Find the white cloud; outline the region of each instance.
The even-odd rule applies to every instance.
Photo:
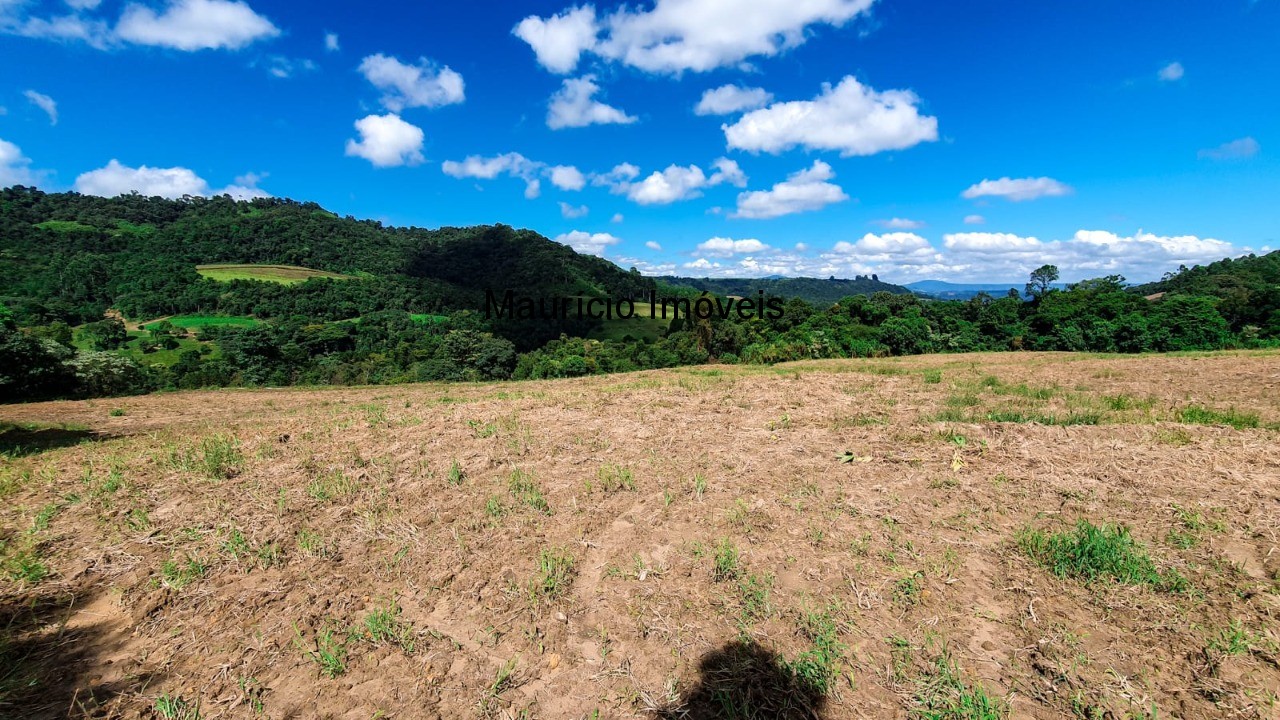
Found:
[[[144,165],[135,168],[123,165],[115,158],[102,168],[83,173],[76,178],[74,190],[82,194],[109,197],[135,192],[148,197],[158,196],[173,199],[188,195],[193,196],[230,195],[237,199],[251,199],[257,197],[271,197],[255,185],[262,177],[251,173],[236,178],[236,183],[217,190],[211,190],[209,184],[192,170],[183,167],[155,168]]]
[[[115,28],[115,35],[123,40],[137,44],[168,47],[188,51],[207,49],[238,49],[258,40],[279,36],[280,31],[271,21],[255,12],[244,2],[225,0],[173,0],[160,15],[149,7],[135,3],[127,6]]]
[[[659,242],[653,241],[648,241],[644,244],[648,249],[656,251],[662,251],[662,247]]]
[[[629,115],[622,110],[592,99],[600,88],[595,82],[595,75],[587,75],[580,78],[565,79],[561,88],[551,98],[546,122],[550,129],[557,129],[583,127],[595,124],[630,124],[636,122],[637,118]]]
[[[1070,186],[1049,177],[1011,179],[1006,176],[996,180],[985,179],[966,189],[961,195],[966,199],[974,199],[987,196],[1000,197],[1017,202],[1031,200],[1043,197],[1061,196],[1070,195],[1074,191]]]
[[[620,213],[616,213],[612,216],[611,221],[613,223],[620,223],[624,221],[624,216]]]
[[[722,266],[718,263],[712,263],[704,258],[700,258],[696,260],[682,265],[687,269],[714,270],[718,269]]]
[[[722,157],[712,161],[712,166],[716,171],[709,180],[709,185],[717,185],[721,183],[726,183],[741,188],[747,186],[748,178],[735,161]]]
[[[620,243],[621,239],[607,233],[590,233],[576,230],[556,236],[555,241],[569,246],[579,253],[603,256],[604,250],[608,247]]]
[[[702,116],[709,115],[721,115],[730,114],[762,107],[773,99],[773,95],[761,88],[749,88],[733,85],[726,85],[705,91],[695,109],[695,114]]]
[[[365,57],[358,68],[368,81],[384,93],[381,99],[383,106],[394,112],[413,107],[436,107],[464,102],[465,98],[464,82],[462,76],[447,66],[437,68],[435,64],[424,58],[416,65],[404,64],[396,58],[379,53]]]
[[[23,93],[27,100],[44,112],[48,116],[51,125],[56,125],[58,120],[58,115],[57,104],[50,96],[31,90],[27,90]]]
[[[26,4],[20,0],[9,3],[10,8],[6,9],[4,1],[0,0],[0,34],[11,34],[24,37],[65,41],[81,41],[97,49],[106,49],[119,42],[110,26],[101,20],[86,18],[77,13],[48,18],[24,17],[10,13]]]
[[[1260,144],[1253,137],[1245,137],[1222,144],[1214,148],[1199,150],[1198,157],[1216,160],[1225,160],[1246,159],[1257,155],[1260,151]]]
[[[532,160],[517,152],[511,152],[491,157],[469,156],[463,161],[444,161],[441,169],[448,175],[459,178],[493,179],[501,174],[524,180],[526,184],[525,197],[530,199],[538,197],[541,191],[540,177],[549,178],[552,184],[559,189],[567,191],[578,191],[586,185],[587,177],[575,167],[564,165],[549,166],[544,163]]]
[[[842,26],[869,9],[874,0],[758,0],[747,5],[719,0],[656,0],[652,9],[632,9],[625,6],[598,20],[591,6],[576,7],[546,19],[531,16],[522,21],[513,32],[532,46],[541,64],[553,72],[568,73],[576,67],[584,51],[650,72],[676,74],[686,70],[703,71],[742,64],[746,59],[756,56],[770,57],[805,43],[813,25]]]
[[[824,84],[820,95],[812,100],[775,103],[767,107],[749,112],[733,124],[722,126],[729,147],[754,152],[780,153],[794,147],[816,150],[837,150],[842,157],[871,155],[882,151],[902,149],[938,139],[937,118],[921,115],[917,107],[920,99],[909,90],[876,91],[848,75],[837,85]]]
[[[929,241],[917,234],[906,232],[892,232],[881,234],[868,233],[853,243],[842,241],[836,243],[827,257],[831,258],[840,257],[887,262],[900,262],[908,257],[934,253]]]
[[[625,192],[629,199],[641,205],[665,204],[700,197],[704,188],[717,186],[726,183],[744,188],[747,178],[735,161],[723,157],[712,162],[715,172],[709,177],[696,164],[686,167],[672,165],[660,172],[655,172],[636,184],[621,176],[634,175],[631,171],[636,168],[626,164],[616,167],[611,174],[616,174],[616,178],[608,182],[616,193]]]
[[[701,196],[700,189],[706,186],[708,181],[703,171],[695,165],[684,167],[672,165],[660,173],[656,171],[640,182],[630,186],[627,193],[629,199],[641,205],[668,204],[676,201],[690,199]]]
[[[73,9],[78,10],[91,10],[96,8],[101,4],[101,0],[66,0],[66,4]]]
[[[701,255],[713,257],[730,257],[736,254],[756,254],[768,252],[773,249],[759,240],[754,238],[737,240],[723,237],[714,237],[697,245],[695,252]]]
[[[559,165],[549,168],[549,176],[553,185],[562,190],[571,191],[577,191],[582,189],[586,183],[586,179],[582,172],[573,166],[568,166]]]
[[[37,174],[30,169],[31,160],[24,156],[19,146],[0,138],[0,189],[15,185],[34,186],[39,180]]]
[[[970,278],[1023,278],[1034,268],[1044,264],[1056,264],[1066,279],[1078,279],[1123,273],[1131,280],[1155,279],[1165,272],[1183,264],[1190,265],[1209,262],[1240,253],[1229,243],[1216,239],[1193,236],[1162,236],[1141,231],[1127,237],[1109,231],[1079,230],[1069,239],[1048,241],[1006,233],[957,233],[944,236],[945,264],[950,274]]]
[[[923,221],[895,217],[888,219],[884,219],[873,221],[878,225],[887,229],[898,230],[913,230],[922,228],[926,225]]]
[[[970,232],[944,235],[944,244],[947,249],[962,252],[1004,253],[1041,252],[1044,244],[1035,237],[1023,237],[1008,233],[991,233]]]
[[[421,129],[403,120],[393,112],[385,115],[369,115],[356,121],[354,125],[360,136],[360,140],[348,139],[344,154],[369,160],[376,167],[389,167],[421,164],[424,160],[422,153],[424,134]]]
[[[963,219],[964,224],[971,225],[980,225],[985,224],[986,220],[984,216],[977,214],[971,214],[965,216]]]
[[[530,16],[521,21],[512,32],[532,47],[539,63],[548,70],[561,74],[571,73],[577,65],[581,54],[595,45],[597,29],[594,7],[588,5],[569,9],[546,19]]]
[[[292,59],[284,56],[274,55],[266,58],[265,66],[269,74],[276,78],[287,79],[299,72],[311,72],[317,69],[316,63],[309,59]]]
[[[339,35],[333,32],[324,32],[324,47],[327,52],[335,52],[340,50]]]
[[[478,156],[468,156],[463,162],[445,161],[442,165],[442,171],[453,177],[464,178],[492,179],[502,174],[528,179],[532,179],[536,173],[537,164],[519,153],[511,152],[489,158]]]
[[[1184,77],[1185,71],[1183,65],[1179,62],[1172,62],[1161,68],[1158,73],[1158,78],[1162,81],[1170,82],[1179,80]]]
[[[791,174],[786,181],[775,184],[770,190],[745,192],[738,195],[737,210],[729,217],[762,219],[821,209],[830,204],[846,201],[848,197],[840,187],[828,181],[835,177],[829,164],[816,159],[811,167]]]
[[[559,205],[562,216],[567,219],[574,219],[586,216],[589,212],[589,208],[585,205],[579,206],[574,206],[568,203],[561,201]]]
[[[608,187],[613,194],[622,194],[628,191],[631,183],[640,173],[639,167],[625,162],[617,165],[607,173],[593,173],[590,178],[592,185]]]

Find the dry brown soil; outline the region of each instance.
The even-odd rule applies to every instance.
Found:
[[[532,383],[198,392],[0,407],[4,453],[0,466],[0,717],[390,718],[901,717],[1276,718],[1280,671],[1280,353],[1123,357],[1025,353],[797,363],[768,368],[706,367]],[[1023,551],[1021,535],[1069,531],[1080,520],[1127,527],[1163,577],[1185,579],[1184,587],[1056,576]]]

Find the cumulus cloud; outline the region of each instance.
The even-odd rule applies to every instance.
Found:
[[[611,221],[613,223],[620,223],[624,221],[624,216],[620,213],[616,213],[612,216]]]
[[[15,185],[34,186],[38,181],[37,173],[30,169],[31,160],[25,156],[16,144],[0,139],[0,189]]]
[[[492,179],[502,174],[531,179],[537,168],[537,164],[518,153],[512,152],[488,158],[480,156],[469,156],[462,161],[445,161],[442,165],[442,169],[446,174],[458,178],[469,178]]]
[[[716,171],[709,177],[696,164],[685,167],[672,165],[660,172],[653,173],[640,182],[625,184],[627,198],[641,205],[667,204],[701,196],[703,189],[726,183],[742,187],[746,185],[747,179],[735,161],[720,157],[712,163]]]
[[[653,241],[648,241],[644,244],[648,249],[661,252],[662,248],[659,242]]]
[[[893,217],[895,218],[884,219],[873,221],[878,225],[886,229],[901,230],[912,230],[919,229],[925,226],[924,221]]]
[[[331,32],[325,32],[323,41],[325,50],[328,52],[335,52],[341,49],[340,48],[339,37],[337,33]]]
[[[791,174],[785,181],[775,184],[769,191],[755,191],[740,193],[737,199],[737,210],[729,217],[762,219],[821,209],[828,205],[849,199],[841,188],[828,181],[835,177],[829,164],[816,159],[811,167]]]
[[[115,27],[115,36],[125,41],[143,45],[159,46],[188,51],[207,49],[239,49],[256,41],[278,36],[281,32],[271,21],[255,12],[244,2],[228,0],[174,0],[160,13],[147,6],[135,3],[127,6]]]
[[[546,122],[549,128],[556,129],[583,127],[595,124],[632,124],[638,119],[617,108],[593,99],[600,88],[596,83],[594,75],[587,75],[580,78],[573,78],[564,80],[560,89],[551,98]]]
[[[995,277],[1020,278],[1042,264],[1056,264],[1066,278],[1085,278],[1113,274],[1125,274],[1132,280],[1153,279],[1183,264],[1190,265],[1210,262],[1239,253],[1231,244],[1217,239],[1192,236],[1163,236],[1141,231],[1129,236],[1098,230],[1079,230],[1069,239],[1048,241],[1006,233],[957,233],[943,236],[947,264],[954,273],[975,277]]]
[[[714,237],[697,245],[695,253],[701,255],[713,257],[730,257],[736,254],[756,254],[768,252],[773,249],[759,240],[753,238],[736,240],[731,238],[721,237]]]
[[[462,161],[445,161],[441,167],[444,173],[456,178],[492,179],[504,175],[524,180],[526,184],[525,197],[531,199],[540,196],[540,182],[537,178],[541,165],[516,152],[511,152],[487,158],[480,156],[469,156]]]
[[[984,216],[977,214],[971,214],[965,216],[963,219],[964,224],[971,225],[980,225],[985,224],[986,220]]]
[[[381,99],[383,106],[394,112],[413,107],[436,107],[464,102],[465,98],[464,82],[462,76],[447,66],[441,67],[424,58],[415,65],[406,64],[393,57],[380,54],[365,56],[358,68],[368,81],[384,93]]]
[[[884,151],[908,148],[920,143],[938,140],[937,118],[920,115],[918,107],[920,100],[913,92],[906,90],[877,91],[862,84],[853,76],[847,76],[837,85],[824,84],[821,93],[814,100],[781,102],[748,113],[732,124],[722,126],[729,148],[777,154],[792,148],[839,151],[842,157],[870,155]]]
[[[1165,272],[1181,265],[1202,264],[1243,252],[1226,242],[1193,236],[1163,236],[1141,231],[1127,237],[1109,231],[1081,230],[1065,240],[1051,240],[1000,232],[967,232],[944,234],[940,248],[916,233],[902,232],[864,235],[859,241],[840,241],[813,262],[801,259],[795,263],[803,273],[819,276],[877,273],[896,282],[930,279],[976,282],[1010,282],[1012,286],[1019,286],[1033,269],[1048,263],[1058,266],[1064,278],[1072,281],[1121,273],[1133,282],[1158,278]]]
[[[701,195],[700,189],[706,186],[708,181],[703,171],[695,165],[684,167],[672,165],[661,172],[654,172],[643,180],[630,186],[627,193],[629,199],[641,205],[668,204],[680,200],[687,200]]]
[[[695,114],[702,116],[731,114],[747,110],[751,110],[765,106],[773,99],[773,95],[761,88],[747,88],[730,84],[705,91],[695,109]]]
[[[590,254],[602,257],[606,248],[620,243],[621,239],[608,233],[590,233],[583,231],[575,230],[558,236],[553,240],[569,246],[581,254]]]
[[[571,73],[576,67],[582,53],[595,45],[598,32],[594,7],[588,5],[583,7],[575,7],[545,19],[534,16],[526,17],[513,29],[513,33],[531,46],[540,64],[550,71],[561,74]]]
[[[582,189],[586,183],[586,178],[583,173],[573,166],[556,165],[548,169],[549,177],[553,185],[562,190],[571,191],[577,191]]]
[[[615,194],[621,194],[626,193],[631,183],[640,173],[640,167],[625,162],[617,165],[607,173],[596,173],[591,176],[591,185],[608,187]]]
[[[589,213],[589,209],[587,205],[578,206],[574,206],[566,202],[561,201],[559,205],[562,216],[567,219],[574,219],[584,217]]]
[[[384,115],[369,115],[355,122],[354,126],[360,136],[360,140],[351,139],[347,141],[345,152],[347,156],[361,157],[369,161],[376,167],[389,167],[420,164],[425,160],[422,152],[424,133],[420,128],[405,121],[392,112]]]
[[[516,151],[491,157],[469,156],[462,161],[444,161],[441,169],[448,175],[459,178],[491,179],[503,175],[521,179],[526,182],[525,197],[530,199],[538,197],[541,191],[541,178],[548,178],[557,189],[568,191],[576,191],[585,187],[588,178],[574,166],[562,165],[552,165],[529,159]]]
[[[832,258],[858,258],[863,260],[884,262],[891,261],[902,262],[906,257],[933,253],[932,245],[924,238],[918,234],[906,232],[893,232],[881,234],[868,233],[855,242],[839,241],[825,257]]]
[[[1228,142],[1214,148],[1203,149],[1199,151],[1198,156],[1203,159],[1224,160],[1246,159],[1257,155],[1260,151],[1260,144],[1252,137],[1246,137]]]
[[[27,100],[41,110],[48,116],[51,125],[56,125],[58,120],[58,115],[57,104],[50,96],[31,90],[27,90],[23,93]]]
[[[135,192],[148,197],[158,196],[173,199],[188,195],[193,196],[230,195],[237,199],[251,199],[257,197],[270,197],[270,195],[256,186],[261,176],[251,173],[236,178],[236,183],[217,190],[211,190],[208,182],[189,169],[182,167],[159,168],[143,165],[136,168],[123,165],[115,158],[102,168],[83,173],[77,177],[74,186],[75,191],[83,194],[105,197],[112,197]]]
[[[1158,77],[1161,81],[1170,82],[1179,80],[1184,77],[1185,71],[1183,65],[1179,62],[1172,62],[1161,68],[1158,73]]]
[[[842,26],[869,9],[874,0],[759,0],[746,7],[721,0],[656,0],[652,9],[622,7],[598,20],[591,5],[573,8],[547,18],[528,16],[512,31],[532,47],[540,64],[549,70],[562,74],[574,71],[583,53],[590,52],[601,58],[655,73],[678,74],[685,70],[700,71],[743,64],[749,57],[772,57],[806,42],[812,25]]]
[[[966,199],[974,199],[987,196],[1000,197],[1017,202],[1031,200],[1043,197],[1063,196],[1071,194],[1073,190],[1070,186],[1048,177],[1012,179],[1006,176],[996,180],[985,179],[966,189],[961,195]]]
[[[748,179],[736,161],[721,157],[712,162],[712,166],[716,171],[710,179],[709,184],[714,185],[725,183],[741,188],[747,185]]]

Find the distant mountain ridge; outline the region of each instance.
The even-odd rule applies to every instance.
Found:
[[[960,300],[969,299],[981,293],[985,293],[994,297],[1005,296],[1011,288],[1022,294],[1026,281],[1005,283],[955,283],[937,280],[922,280],[906,284],[905,287],[918,294],[938,299]],[[1051,286],[1060,289],[1066,289],[1067,283],[1056,283]]]

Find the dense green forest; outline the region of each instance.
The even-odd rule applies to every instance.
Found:
[[[315,204],[279,199],[96,197],[15,187],[0,191],[0,401],[114,395],[158,390],[226,386],[393,383],[418,381],[564,377],[717,361],[767,363],[800,359],[989,350],[1074,350],[1134,352],[1280,345],[1280,252],[1180,270],[1155,284],[1133,288],[1115,276],[1058,287],[1055,267],[1035,270],[1024,292],[947,302],[922,298],[872,277],[846,280],[785,279],[732,281],[646,278],[528,231],[499,226],[427,230],[338,217]],[[535,297],[604,297],[647,302],[652,294],[687,298],[767,294],[786,298],[784,311],[772,317],[688,313],[665,320],[505,319],[484,316],[486,290]],[[295,266],[339,275],[291,282],[205,277],[196,267],[219,263]]]

